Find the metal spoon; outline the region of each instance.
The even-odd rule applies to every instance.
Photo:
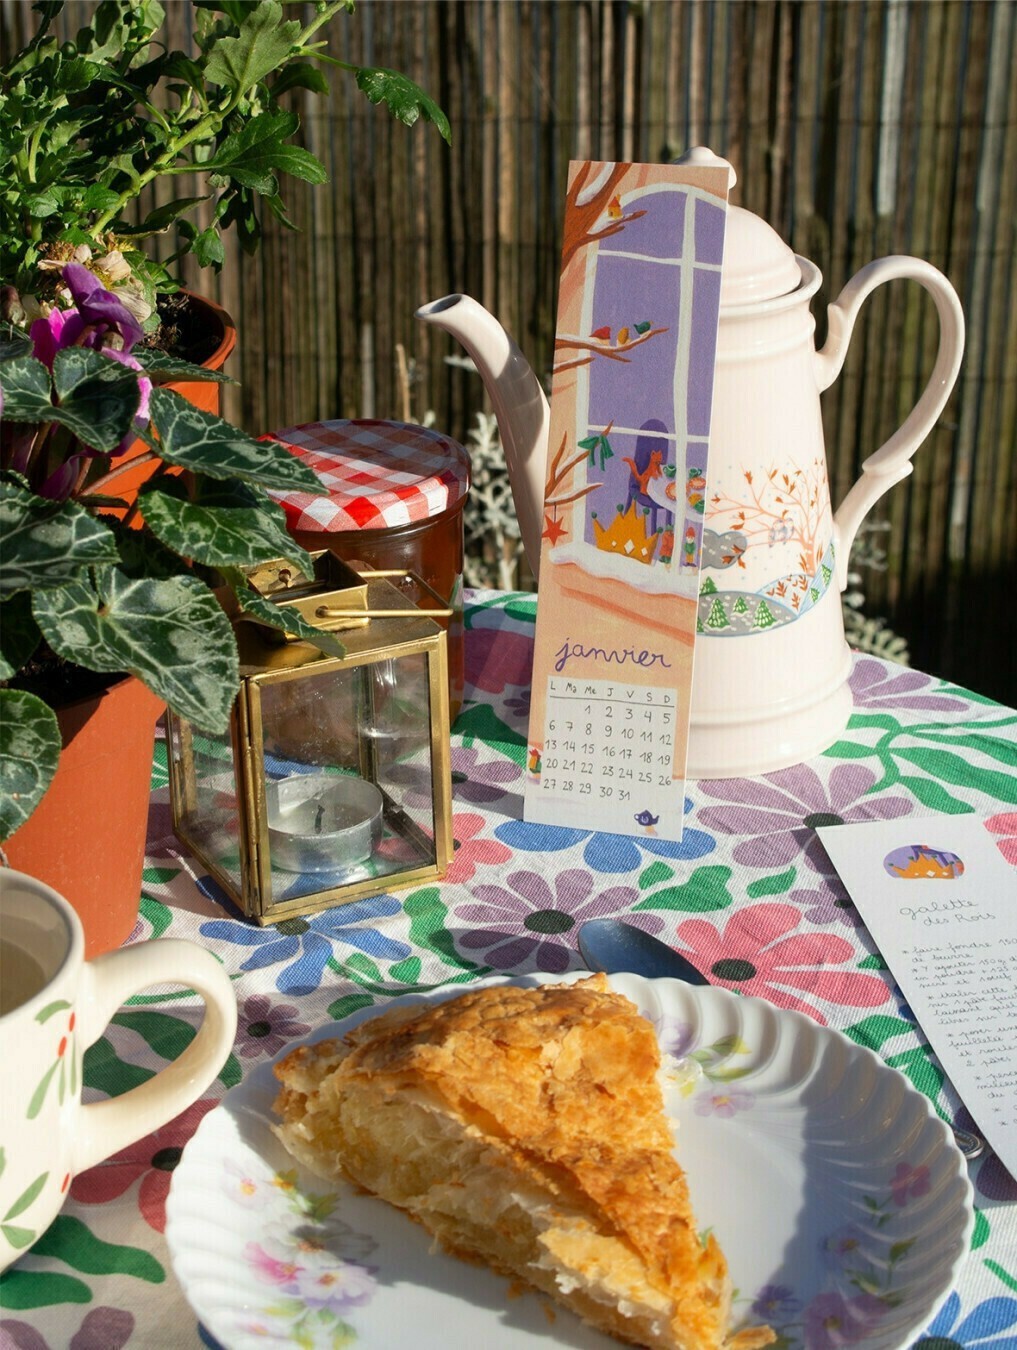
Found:
[[[688,959],[663,942],[635,926],[618,919],[604,918],[587,921],[580,927],[578,938],[579,951],[588,969],[609,974],[627,972],[650,978],[673,978],[692,985],[709,985],[709,981]],[[957,1146],[966,1159],[971,1160],[981,1155],[985,1148],[984,1141],[974,1133],[951,1126]]]

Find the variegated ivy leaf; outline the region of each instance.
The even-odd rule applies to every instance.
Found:
[[[215,382],[222,384],[233,384],[237,382],[222,371],[213,371],[201,366],[196,365],[158,350],[138,347],[133,353],[146,374],[154,380],[175,381]]]
[[[19,592],[0,603],[0,680],[10,679],[29,659],[38,645],[41,636],[32,615],[30,594],[26,591]]]
[[[210,567],[229,565],[253,565],[271,557],[284,557],[307,575],[313,574],[313,564],[308,554],[294,542],[286,527],[284,510],[265,495],[241,481],[203,482],[198,487],[196,501],[188,500],[176,479],[159,486],[151,486],[140,495],[140,505],[146,522],[156,537],[178,554]]]
[[[117,567],[95,574],[96,589],[82,582],[34,596],[34,615],[46,640],[57,654],[90,670],[134,673],[175,711],[202,729],[219,733],[228,727],[230,710],[239,685],[237,649],[230,622],[210,590],[192,576],[133,579]]]
[[[267,489],[282,491],[300,490],[320,496],[322,487],[317,475],[285,447],[276,442],[254,440],[238,429],[193,406],[171,390],[157,388],[152,391],[150,407],[153,422],[159,433],[158,451],[166,462],[220,479],[239,478]]]
[[[61,748],[61,735],[55,714],[40,698],[24,690],[0,688],[0,840],[6,840],[27,820],[47,790],[56,770]]]
[[[27,488],[9,479],[0,479],[0,535],[3,539],[3,548],[0,552],[0,596],[5,598],[20,590],[58,588],[78,579],[88,566],[116,563],[118,555],[114,537],[103,523],[72,501],[56,503],[38,497]]]
[[[252,589],[245,576],[238,568],[228,567],[222,569],[222,575],[233,591],[243,611],[278,631],[287,632],[316,646],[328,656],[344,657],[347,649],[335,635],[318,628],[304,619],[300,613],[293,609],[284,610]]]

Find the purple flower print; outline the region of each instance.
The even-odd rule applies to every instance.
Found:
[[[507,786],[522,777],[522,768],[505,757],[481,761],[479,751],[474,748],[453,747],[451,755],[453,798],[458,801],[464,801],[479,805],[492,803],[505,796]]]
[[[519,870],[508,875],[504,884],[483,885],[472,888],[472,900],[455,906],[454,915],[473,930],[457,935],[459,948],[469,952],[483,951],[483,961],[498,970],[523,972],[534,971],[561,973],[578,964],[574,939],[579,926],[587,919],[626,912],[627,920],[656,935],[664,927],[661,917],[645,913],[631,915],[627,913],[640,894],[634,887],[614,887],[594,893],[594,877],[583,868],[559,872],[552,885],[538,872]]]
[[[808,921],[820,926],[839,923],[852,928],[861,926],[862,920],[838,876],[834,874],[820,877],[815,887],[791,890],[787,899],[804,908],[803,917]]]
[[[724,1091],[707,1094],[698,1098],[695,1108],[696,1114],[704,1116],[714,1116],[724,1119],[732,1118],[737,1112],[752,1109],[755,1099],[753,1094],[745,1091]]]
[[[965,712],[970,705],[967,700],[946,693],[920,692],[934,685],[934,678],[920,672],[895,666],[889,666],[873,658],[857,658],[849,681],[855,708],[896,710],[901,708],[932,712]]]
[[[310,1026],[297,1020],[298,1007],[288,1004],[274,1004],[264,995],[252,995],[246,999],[239,1011],[236,1051],[241,1058],[250,1058],[261,1055],[274,1055],[293,1039],[306,1035],[311,1030]]]
[[[751,1306],[751,1313],[771,1324],[789,1320],[801,1309],[801,1301],[794,1296],[794,1292],[790,1287],[776,1284],[767,1284],[760,1289]]]
[[[506,711],[521,719],[528,719],[530,713],[531,691],[527,688],[516,695],[506,698],[503,705]]]
[[[887,1310],[879,1298],[869,1294],[864,1294],[848,1299],[835,1292],[819,1294],[807,1305],[804,1315],[804,1343],[807,1350],[837,1350],[841,1347],[865,1342]]]
[[[802,764],[753,779],[704,781],[698,785],[707,795],[724,800],[724,804],[700,809],[698,819],[710,829],[726,834],[751,836],[735,846],[732,857],[738,864],[764,868],[785,867],[804,852],[806,860],[815,871],[829,873],[829,861],[813,830],[820,825],[834,825],[856,821],[893,819],[911,813],[914,804],[904,796],[865,797],[875,783],[875,772],[858,764],[838,764],[831,771],[828,788],[810,765]]]
[[[857,1225],[847,1224],[824,1238],[820,1244],[820,1251],[825,1263],[835,1269],[854,1268],[861,1258],[865,1234]]]
[[[86,1314],[78,1330],[67,1343],[70,1350],[120,1350],[128,1344],[135,1327],[135,1317],[128,1311],[100,1305]],[[0,1323],[0,1350],[49,1350],[48,1343],[41,1334],[27,1323],[14,1319],[2,1319]]]

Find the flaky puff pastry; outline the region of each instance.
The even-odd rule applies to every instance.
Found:
[[[322,1176],[343,1177],[410,1213],[454,1253],[536,1286],[598,1328],[630,1343],[672,1350],[753,1350],[775,1339],[769,1327],[752,1328],[729,1337],[730,1282],[724,1257],[713,1235],[699,1239],[659,1085],[660,1054],[653,1027],[599,975],[572,985],[491,986],[440,1003],[397,1008],[360,1024],[342,1039],[296,1048],[274,1070],[283,1087],[274,1106],[282,1122],[275,1130],[292,1154]]]

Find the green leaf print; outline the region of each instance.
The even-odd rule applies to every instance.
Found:
[[[345,963],[347,970],[354,972],[358,976],[379,985],[383,980],[383,975],[377,964],[364,954],[357,952],[353,952],[348,957]]]
[[[59,1058],[49,1068],[38,1085],[30,1101],[27,1113],[27,1119],[34,1119],[40,1112],[49,1086],[52,1079],[62,1062]]]
[[[938,780],[978,790],[993,799],[1008,803],[1017,803],[1017,775],[1010,773],[1006,774],[978,767],[962,756],[943,750],[921,749],[899,749],[894,752],[898,757],[923,769]]]
[[[155,1071],[120,1059],[112,1043],[105,1037],[101,1037],[85,1051],[83,1062],[83,1081],[86,1086],[103,1092],[112,1097],[120,1095],[132,1088],[140,1085],[155,1075]]]
[[[79,1279],[60,1273],[23,1270],[15,1267],[9,1269],[0,1276],[0,1307],[5,1311],[20,1311],[53,1305],[68,1303],[84,1304],[92,1301],[92,1293],[88,1286]]]
[[[675,873],[673,868],[658,860],[653,862],[643,870],[638,879],[638,885],[641,890],[646,890],[659,883],[670,879]]]
[[[195,1028],[186,1020],[166,1013],[132,1008],[118,1013],[111,1019],[113,1024],[132,1030],[141,1037],[159,1057],[171,1061],[177,1059],[191,1042],[196,1034]],[[243,1075],[238,1061],[232,1053],[217,1078],[224,1086],[231,1087],[240,1082]]]
[[[456,721],[456,734],[462,736],[464,748],[472,748],[475,739],[508,757],[520,766],[525,765],[527,754],[527,743],[524,737],[501,721],[488,704],[477,704],[460,713]]]
[[[726,908],[733,903],[733,898],[726,884],[732,875],[732,869],[716,865],[696,868],[689,881],[681,885],[663,888],[633,906],[634,911],[652,910],[704,912]]]
[[[998,1262],[991,1260],[985,1260],[984,1265],[989,1270],[1001,1280],[1012,1292],[1017,1293],[1017,1278],[1002,1267]]]
[[[374,1001],[373,996],[366,994],[348,994],[331,1003],[328,1008],[329,1016],[336,1021],[341,1021],[359,1009],[373,1005]]]
[[[971,1250],[975,1250],[984,1245],[990,1235],[990,1223],[984,1212],[976,1207],[974,1211],[975,1221],[971,1243]]]
[[[874,752],[872,747],[847,741],[837,741],[824,752],[825,757],[840,759],[861,759],[870,757]]]
[[[151,937],[155,939],[161,937],[171,924],[172,920],[172,913],[167,905],[143,892],[140,902],[140,915],[153,927]],[[165,872],[170,869],[149,869],[153,872]],[[152,881],[146,872],[145,880]],[[171,875],[177,874],[175,868]]]
[[[422,947],[438,956],[444,964],[479,975],[489,973],[491,967],[481,967],[459,955],[446,925],[448,910],[441,900],[439,887],[426,887],[410,894],[403,902],[403,908],[410,921],[410,941],[418,947]]]
[[[411,956],[389,968],[389,978],[405,983],[414,984],[419,981],[422,964],[419,957]]]
[[[913,1024],[903,1019],[882,1014],[873,1014],[846,1028],[844,1034],[859,1044],[877,1050],[888,1040],[896,1036],[913,1033],[914,1029]]]
[[[123,1274],[156,1284],[164,1282],[167,1277],[164,1268],[150,1253],[138,1248],[110,1243],[96,1237],[80,1219],[63,1213],[58,1216],[35,1245],[34,1253],[59,1259],[72,1268],[85,1274],[96,1275]]]
[[[937,812],[945,814],[970,814],[974,808],[967,803],[955,798],[940,784],[933,779],[901,774],[898,782],[912,792],[919,802]]]
[[[749,884],[747,888],[747,893],[750,898],[756,899],[763,896],[783,894],[789,890],[796,877],[796,869],[793,865],[784,872],[768,877],[761,878]]]
[[[19,1250],[28,1246],[36,1236],[36,1230],[0,1222],[0,1232],[13,1249]]]

